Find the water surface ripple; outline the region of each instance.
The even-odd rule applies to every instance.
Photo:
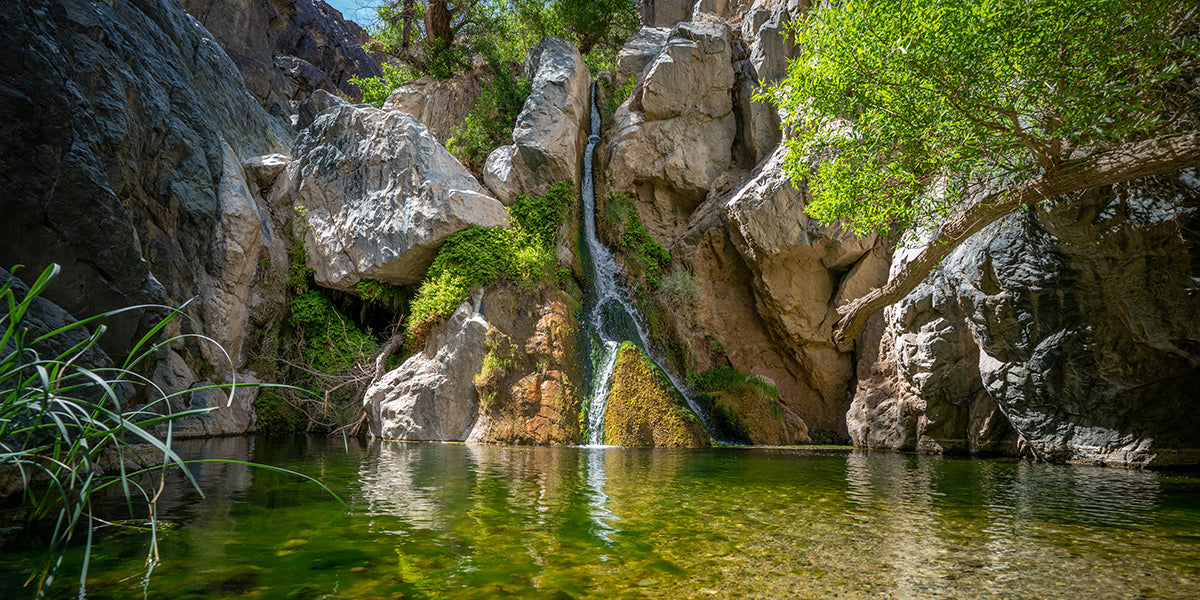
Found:
[[[203,499],[176,486],[164,496],[165,519],[179,525],[160,539],[163,563],[151,577],[147,597],[338,598],[1123,598],[1200,598],[1200,478],[1195,475],[813,449],[716,449],[712,450],[506,447],[455,444],[351,443],[314,438],[250,439],[204,441],[191,449],[193,454],[235,456],[292,468],[323,479],[351,503],[346,511],[313,486],[288,476],[227,465],[202,464],[198,474],[209,495]],[[137,576],[146,552],[144,537],[102,530],[87,598],[142,598]],[[0,598],[22,598],[19,573],[28,566],[33,543],[8,531],[0,558]],[[71,594],[68,575],[59,595]]]

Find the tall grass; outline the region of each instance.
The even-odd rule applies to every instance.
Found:
[[[230,403],[239,384],[232,383],[167,393],[137,371],[164,346],[186,335],[155,342],[170,322],[183,314],[180,309],[152,306],[134,306],[69,323],[52,331],[38,332],[36,323],[28,323],[32,307],[59,271],[57,264],[45,269],[24,294],[12,281],[0,284],[0,296],[8,311],[0,317],[3,338],[0,342],[0,475],[19,477],[22,489],[19,510],[28,524],[49,531],[44,559],[30,575],[25,585],[35,584],[35,597],[46,597],[69,547],[83,543],[84,555],[79,575],[80,597],[85,587],[95,527],[105,522],[93,511],[93,498],[106,489],[120,492],[132,517],[137,506],[148,516],[150,548],[147,559],[147,578],[159,561],[157,543],[157,497],[162,493],[168,469],[179,469],[188,483],[203,495],[186,462],[172,448],[172,424],[179,419],[201,415],[217,408],[172,411],[171,402],[178,395],[216,388],[227,390]],[[165,308],[168,314],[135,343],[119,367],[98,359],[97,343],[106,330],[101,321],[121,312]],[[150,401],[138,406],[127,406],[138,387]],[[87,328],[92,322],[97,324],[92,333]]]

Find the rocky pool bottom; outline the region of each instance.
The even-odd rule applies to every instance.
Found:
[[[1200,598],[1200,477],[1195,473],[1139,471],[823,449],[728,448],[707,450],[513,447],[452,444],[371,443],[300,436],[296,438],[229,438],[190,443],[183,448],[193,457],[247,459],[303,472],[323,480],[350,504],[344,508],[313,484],[298,478],[239,465],[208,463],[193,467],[207,495],[203,498],[176,482],[162,498],[162,520],[175,525],[160,536],[162,562],[145,585],[146,536],[117,527],[100,529],[86,592],[88,598],[592,598]],[[0,598],[30,597],[20,585],[35,556],[34,543],[19,529],[0,532]],[[81,551],[70,555],[51,597],[74,597]]]

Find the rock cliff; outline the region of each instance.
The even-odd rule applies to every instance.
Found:
[[[377,77],[382,75],[379,58],[363,50],[362,46],[368,39],[366,32],[354,22],[345,20],[340,12],[321,0],[182,0],[183,7],[208,29],[237,66],[248,88],[270,113],[281,116],[295,113],[290,102],[300,100],[318,88],[361,100],[360,91],[348,81],[352,76]]]
[[[173,1],[99,3],[65,0],[6,3],[0,10],[0,129],[7,140],[0,152],[0,214],[0,262],[39,270],[53,262],[63,265],[63,274],[46,297],[79,318],[139,303],[179,305],[196,296],[175,332],[205,333],[227,346],[234,364],[195,337],[173,344],[147,366],[175,364],[160,380],[168,391],[187,388],[200,379],[195,371],[204,363],[220,372],[241,364],[245,334],[269,314],[275,292],[270,291],[286,262],[279,221],[241,165],[254,157],[288,150],[292,135],[288,127],[265,112],[246,88],[240,73],[215,40]],[[102,346],[111,356],[122,356],[156,318],[154,311],[129,312],[111,320]]]

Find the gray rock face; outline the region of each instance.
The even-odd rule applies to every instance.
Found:
[[[369,37],[357,24],[343,18],[340,12],[320,0],[182,0],[183,6],[213,34],[240,70],[249,89],[272,114],[282,115],[290,114],[289,100],[298,100],[319,88],[334,93],[340,92],[352,98],[362,98],[357,88],[348,82],[351,76],[374,77],[382,75],[379,59],[364,51],[361,46]]]
[[[513,130],[513,145],[495,150],[488,158],[484,168],[484,183],[506,205],[515,201],[517,194],[542,195],[557,181],[570,181],[578,184],[582,152],[586,144],[587,123],[590,117],[590,75],[577,49],[567,42],[549,35],[530,51],[524,66],[525,73],[532,79],[531,92]]]
[[[638,6],[643,25],[650,27],[671,27],[680,22],[691,19],[695,0],[638,0]]]
[[[215,296],[211,281],[235,280],[243,284],[276,237],[268,210],[256,199],[256,188],[245,188],[238,160],[287,150],[291,134],[283,124],[266,113],[245,88],[236,67],[203,28],[174,2],[92,2],[64,0],[5,3],[0,9],[0,129],[6,142],[0,150],[4,194],[0,194],[0,265],[25,264],[31,271],[56,261],[64,272],[47,297],[75,316],[84,317],[115,308],[144,303],[179,304],[193,296],[201,296],[186,311],[206,328],[238,322],[219,318],[235,301],[253,313],[249,297]],[[108,354],[121,357],[146,329],[140,314],[128,313],[113,319],[102,343]],[[221,241],[222,232],[235,213],[261,237]],[[197,360],[204,351],[193,341],[178,350]],[[217,333],[226,340],[239,336],[232,330]]]
[[[407,82],[393,91],[383,106],[384,111],[398,110],[412,115],[425,125],[440,143],[445,144],[450,137],[454,128],[463,122],[482,92],[482,79],[491,72],[487,67],[478,67],[443,82],[429,76]]]
[[[433,441],[462,441],[467,439],[478,415],[478,399],[473,380],[480,371],[484,357],[488,325],[480,311],[481,297],[478,293],[474,298],[463,302],[447,322],[434,328],[427,340],[424,351],[411,357],[400,367],[388,373],[365,393],[364,403],[370,420],[370,434],[374,437],[393,440]]]
[[[382,111],[371,107],[342,105],[322,114],[299,138],[294,151],[295,161],[288,166],[273,188],[272,201],[277,206],[304,206],[308,227],[304,241],[316,282],[324,286],[349,291],[364,277],[397,284],[419,283],[442,242],[449,236],[472,226],[507,227],[509,218],[503,205],[487,194],[465,168],[437,142],[423,125],[407,113]]]
[[[648,65],[656,58],[668,41],[670,34],[670,28],[644,27],[626,41],[618,55],[615,75],[617,84],[622,84],[632,76],[641,74]]]
[[[237,386],[231,395],[229,389],[215,389],[197,390],[189,394],[184,407],[189,409],[216,408],[212,412],[183,420],[173,424],[173,437],[181,439],[214,437],[249,434],[257,431],[257,416],[253,403],[257,398],[260,389],[254,385],[260,382],[252,372],[242,372],[237,375]],[[205,387],[212,384],[208,382],[199,382],[196,387]]]
[[[837,321],[836,302],[847,294],[862,293],[886,281],[887,256],[878,250],[875,238],[857,238],[835,226],[823,226],[804,215],[808,191],[797,190],[779,168],[787,149],[781,147],[757,170],[757,175],[735,193],[725,209],[733,243],[752,273],[757,310],[781,345],[801,367],[797,376],[815,392],[814,397],[794,400],[806,421],[839,432],[842,424],[829,416],[842,414],[844,399],[854,377],[852,347],[839,347],[832,342],[832,324]]]
[[[1192,170],[1179,176],[1142,180],[1031,213],[1016,213],[979,233],[944,260],[943,284],[935,277],[926,283],[946,297],[930,305],[923,285],[899,305],[883,341],[903,350],[915,338],[917,352],[895,352],[896,369],[912,373],[927,404],[916,416],[950,410],[948,402],[970,403],[975,388],[961,384],[961,377],[977,371],[982,389],[1011,423],[1024,450],[1048,460],[1127,465],[1194,463],[1200,461],[1198,413],[1193,382],[1200,367],[1197,281],[1195,224],[1200,186]],[[973,361],[965,342],[953,351],[954,338],[927,330],[941,329],[931,317],[940,304],[949,315],[956,305],[979,352]],[[969,413],[986,413],[976,400]],[[963,374],[955,377],[938,377],[938,371]]]
[[[692,212],[704,199],[717,180],[731,165],[731,153],[737,130],[731,93],[735,80],[731,60],[729,29],[722,24],[685,22],[673,28],[667,43],[645,70],[645,76],[627,103],[615,112],[608,170],[614,177],[614,190],[636,194],[642,219],[660,242],[667,245],[681,234]]]
[[[317,118],[324,111],[337,107],[351,105],[347,101],[324,90],[317,90],[298,103],[297,110],[293,123],[297,130],[307,129]]]

